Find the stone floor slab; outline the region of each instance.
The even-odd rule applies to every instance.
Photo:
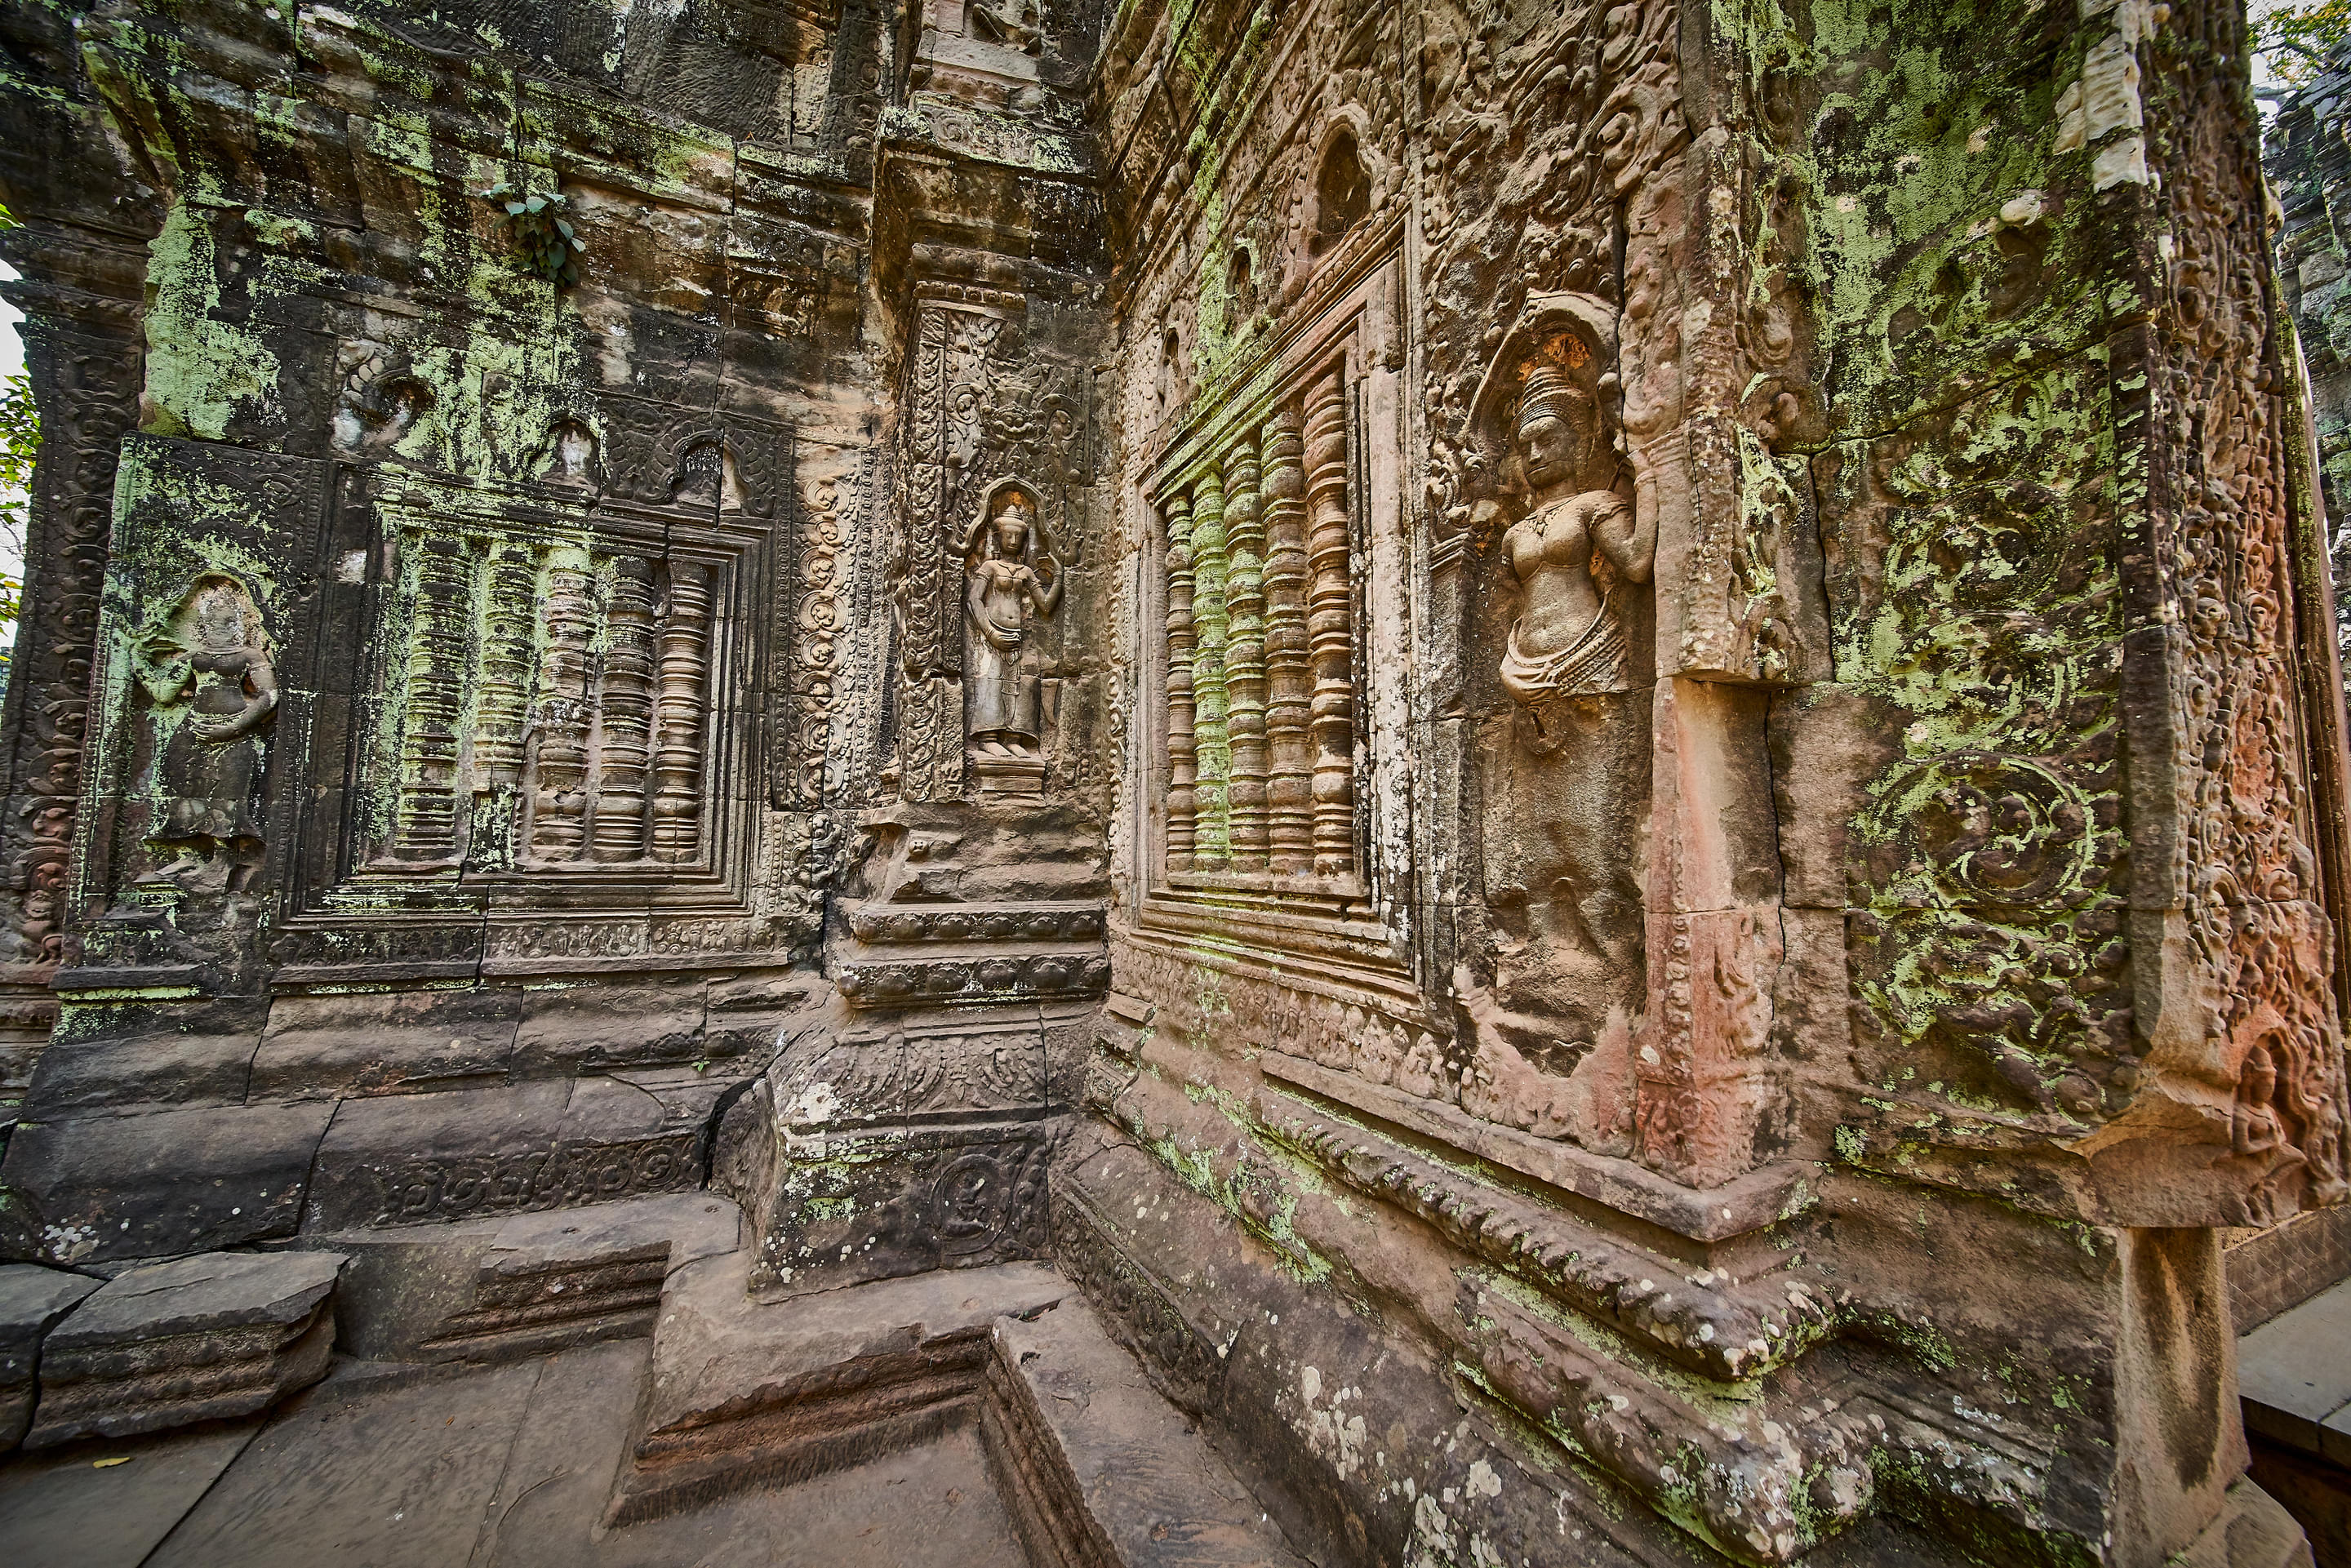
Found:
[[[0,1469],[0,1562],[49,1568],[138,1568],[247,1447],[264,1423],[258,1417],[112,1444],[82,1444],[15,1458]]]
[[[387,1387],[361,1380],[347,1389],[332,1381],[279,1416],[153,1555],[150,1568],[431,1568],[468,1563],[543,1368],[530,1362]]]
[[[2329,1417],[2351,1404],[2351,1358],[2344,1350],[2351,1342],[2351,1281],[2320,1293],[2241,1337],[2238,1346],[2239,1381],[2247,1429],[2317,1457],[2325,1451],[2322,1427]]]

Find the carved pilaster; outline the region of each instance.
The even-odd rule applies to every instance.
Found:
[[[1194,864],[1196,839],[1196,758],[1193,685],[1194,607],[1191,504],[1189,496],[1178,493],[1165,503],[1167,594],[1166,638],[1167,642],[1168,769],[1166,855],[1169,871],[1190,870]]]
[[[1348,447],[1343,380],[1336,365],[1309,389],[1305,423],[1309,563],[1308,630],[1313,684],[1309,724],[1313,744],[1312,812],[1314,870],[1318,875],[1344,875],[1354,870],[1353,755],[1354,715],[1352,586],[1349,571],[1351,544],[1348,508]]]
[[[1302,873],[1312,869],[1311,762],[1308,732],[1312,677],[1306,612],[1308,566],[1306,545],[1301,421],[1296,404],[1287,402],[1275,409],[1263,426],[1262,511],[1267,549],[1263,578],[1266,622],[1264,646],[1267,677],[1265,721],[1270,773],[1267,800],[1270,865],[1277,873]]]
[[[1265,535],[1259,506],[1259,463],[1254,436],[1245,434],[1224,457],[1226,532],[1228,550],[1226,598],[1229,614],[1225,664],[1230,758],[1229,795],[1231,860],[1236,870],[1263,871],[1268,865],[1265,629],[1262,578]]]
[[[61,330],[29,307],[23,331],[29,377],[40,413],[42,442],[32,483],[25,550],[25,589],[7,689],[8,810],[0,824],[5,840],[5,961],[36,967],[27,980],[37,986],[61,956],[67,917],[64,894],[79,793],[99,601],[106,568],[116,468],[113,449],[132,423],[141,362],[135,346]]]

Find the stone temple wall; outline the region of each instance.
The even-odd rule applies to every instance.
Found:
[[[1050,1256],[1241,1467],[1291,1538],[1328,1563],[2160,1563],[2225,1517],[2242,1466],[2220,1228],[2268,1226],[2345,1197],[2346,760],[2317,475],[2266,211],[2237,7],[1542,0],[758,0],[249,5],[25,5],[0,16],[0,180],[44,424],[26,615],[5,714],[0,1025],[23,1103],[0,1174],[5,1253],[76,1269],[712,1185],[741,1202],[761,1239],[749,1289],[772,1301],[939,1268]]]

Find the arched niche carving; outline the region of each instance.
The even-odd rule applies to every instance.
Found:
[[[732,444],[722,432],[716,431],[686,440],[680,446],[666,484],[664,499],[671,505],[698,509],[712,508],[723,513],[744,510],[745,499],[739,463]]]
[[[554,420],[533,455],[529,472],[542,483],[596,490],[603,487],[604,476],[601,439],[590,422],[578,416],[565,415]]]
[[[1310,253],[1319,256],[1338,244],[1370,214],[1373,193],[1372,179],[1352,122],[1342,121],[1332,132],[1316,159],[1309,241]]]
[[[1371,115],[1361,105],[1347,103],[1326,108],[1315,118],[1311,131],[1297,143],[1305,155],[1295,166],[1284,234],[1280,283],[1284,302],[1295,300],[1324,257],[1337,252],[1349,237],[1382,211],[1398,188],[1402,172],[1379,147]]]

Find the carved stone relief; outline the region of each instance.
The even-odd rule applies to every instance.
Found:
[[[230,576],[205,576],[139,641],[137,675],[149,701],[150,722],[162,733],[155,766],[158,810],[146,836],[158,862],[133,884],[142,898],[172,900],[190,892],[240,892],[257,868],[264,834],[261,799],[267,733],[279,696],[269,643],[258,608],[245,585]]]
[[[1041,632],[1062,601],[1064,571],[1040,524],[1033,487],[1009,480],[995,487],[963,541],[966,588],[964,668],[970,773],[983,792],[1040,795],[1045,787],[1040,681],[1029,647],[1033,634]]]
[[[540,874],[575,868],[708,862],[708,789],[703,734],[713,704],[714,612],[726,602],[729,562],[672,552],[666,560],[586,538],[462,532],[416,515],[402,519],[395,549],[403,599],[413,605],[391,654],[388,714],[396,716],[396,746],[379,762],[389,831],[375,859],[387,869],[414,874],[471,867]]]

